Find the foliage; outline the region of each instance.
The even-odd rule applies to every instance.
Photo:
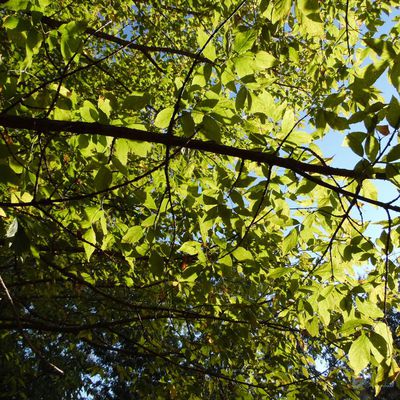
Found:
[[[0,347],[1,397],[9,399],[40,398],[50,391],[60,398],[185,398],[189,399],[264,398],[305,399],[358,398],[357,378],[368,376],[376,392],[399,375],[396,351],[386,313],[399,306],[396,250],[400,239],[400,208],[395,199],[387,201],[377,187],[400,188],[398,128],[400,124],[400,105],[397,95],[386,103],[376,83],[386,74],[395,91],[400,87],[400,29],[395,17],[386,33],[379,29],[391,16],[398,1],[326,0],[165,1],[91,1],[1,0],[0,126],[0,184],[1,276]],[[319,147],[329,135],[341,136],[357,160],[337,169]],[[385,211],[386,218],[374,228],[364,215],[370,205]],[[324,358],[330,366],[321,372],[315,362]]]

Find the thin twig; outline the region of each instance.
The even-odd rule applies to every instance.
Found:
[[[384,302],[383,307],[384,317],[386,320],[387,316],[387,292],[388,286],[389,268],[389,264],[390,260],[389,259],[390,251],[391,239],[392,219],[389,210],[386,210],[386,212],[388,220],[388,227],[385,246],[385,270],[384,281],[385,279],[384,286]]]
[[[29,337],[24,331],[19,315],[19,314],[13,299],[1,275],[0,276],[0,284],[3,289],[10,304],[12,308],[17,322],[17,326],[19,327],[21,334],[30,347],[34,353],[59,375],[64,375],[64,371],[46,359],[42,354],[36,347],[32,342]]]

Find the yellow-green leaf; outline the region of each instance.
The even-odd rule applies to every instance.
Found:
[[[83,243],[84,250],[88,261],[89,261],[95,249],[94,245],[96,244],[96,237],[95,232],[91,226],[85,233],[82,237],[86,240]]]
[[[371,345],[369,340],[367,336],[362,333],[351,345],[349,352],[349,363],[350,367],[354,370],[354,375],[359,375],[362,370],[367,366],[370,360],[370,349]]]
[[[246,261],[252,261],[253,259],[251,252],[242,247],[238,247],[238,248],[234,250],[232,254],[237,260],[241,262]]]
[[[121,243],[126,243],[133,244],[137,242],[142,238],[144,234],[143,230],[141,226],[134,226],[128,229],[128,230],[123,237]]]
[[[293,249],[296,245],[298,241],[298,234],[297,229],[292,229],[289,234],[285,237],[282,243],[282,246],[283,254],[288,254],[289,251]]]
[[[169,107],[162,110],[158,113],[154,122],[154,125],[159,128],[166,128],[169,126],[173,113],[174,109],[173,107]]]

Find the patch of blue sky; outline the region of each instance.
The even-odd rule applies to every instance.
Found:
[[[338,167],[344,167],[352,169],[361,158],[355,155],[349,147],[343,145],[345,135],[340,135],[336,132],[329,132],[324,138],[317,141],[316,143],[321,149],[325,157],[333,157],[331,166]],[[371,222],[366,232],[367,235],[377,238],[381,235],[382,227],[377,222],[383,220],[387,220],[387,214],[384,209],[368,205],[363,206],[363,219]],[[382,181],[376,180],[374,183],[378,192],[378,197],[380,201],[389,202],[396,198],[399,194],[399,190],[392,184],[386,181]],[[381,92],[381,93],[387,104],[393,96],[399,99],[399,93],[389,82],[387,71],[377,80],[375,85]],[[396,10],[392,14],[388,16],[386,21],[374,36],[377,38],[383,35],[388,35],[394,25],[396,20],[400,18],[400,10]],[[328,366],[327,360],[319,356],[316,360],[316,369],[321,372],[325,370]],[[350,131],[362,131],[366,132],[366,128],[361,124],[355,124]],[[360,275],[364,275],[366,271],[366,268],[355,271]],[[385,138],[381,142],[385,144]]]
[[[352,169],[359,162],[361,158],[355,154],[351,149],[344,144],[345,135],[351,132],[367,132],[366,128],[362,123],[351,125],[351,129],[343,134],[339,134],[331,131],[323,138],[315,142],[321,149],[325,157],[332,157],[331,166]],[[387,219],[387,214],[385,210],[371,205],[365,205],[363,208],[363,216],[366,221],[371,221],[372,223],[368,229],[368,234],[374,237],[378,237],[381,232],[381,228],[374,222]],[[378,199],[384,202],[388,202],[392,201],[398,197],[399,193],[398,189],[392,184],[386,181],[375,180],[374,183],[378,193]],[[380,90],[385,102],[389,103],[392,96],[399,98],[399,93],[388,80],[387,69],[375,83],[376,88]],[[388,16],[384,24],[379,28],[373,37],[378,38],[384,35],[389,35],[391,30],[396,22],[395,22],[400,16],[400,10],[397,10]],[[388,139],[380,136],[381,146],[384,147]],[[367,57],[366,63],[371,62]]]

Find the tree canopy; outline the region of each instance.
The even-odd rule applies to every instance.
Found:
[[[400,190],[400,103],[397,95],[386,101],[378,84],[383,78],[397,91],[400,87],[400,27],[395,9],[400,2],[388,0],[228,0],[224,1],[194,0],[101,0],[93,1],[1,0],[0,55],[0,295],[0,397],[8,399],[43,398],[47,392],[64,399],[145,399],[231,399],[359,399],[360,380],[369,379],[377,394],[385,383],[396,381],[399,372],[395,326],[388,320],[399,304],[397,251],[400,239],[400,201],[382,196],[384,189]],[[345,165],[337,165],[336,159],[319,148],[334,134],[354,153]],[[383,221],[368,220],[371,207],[385,211]]]

